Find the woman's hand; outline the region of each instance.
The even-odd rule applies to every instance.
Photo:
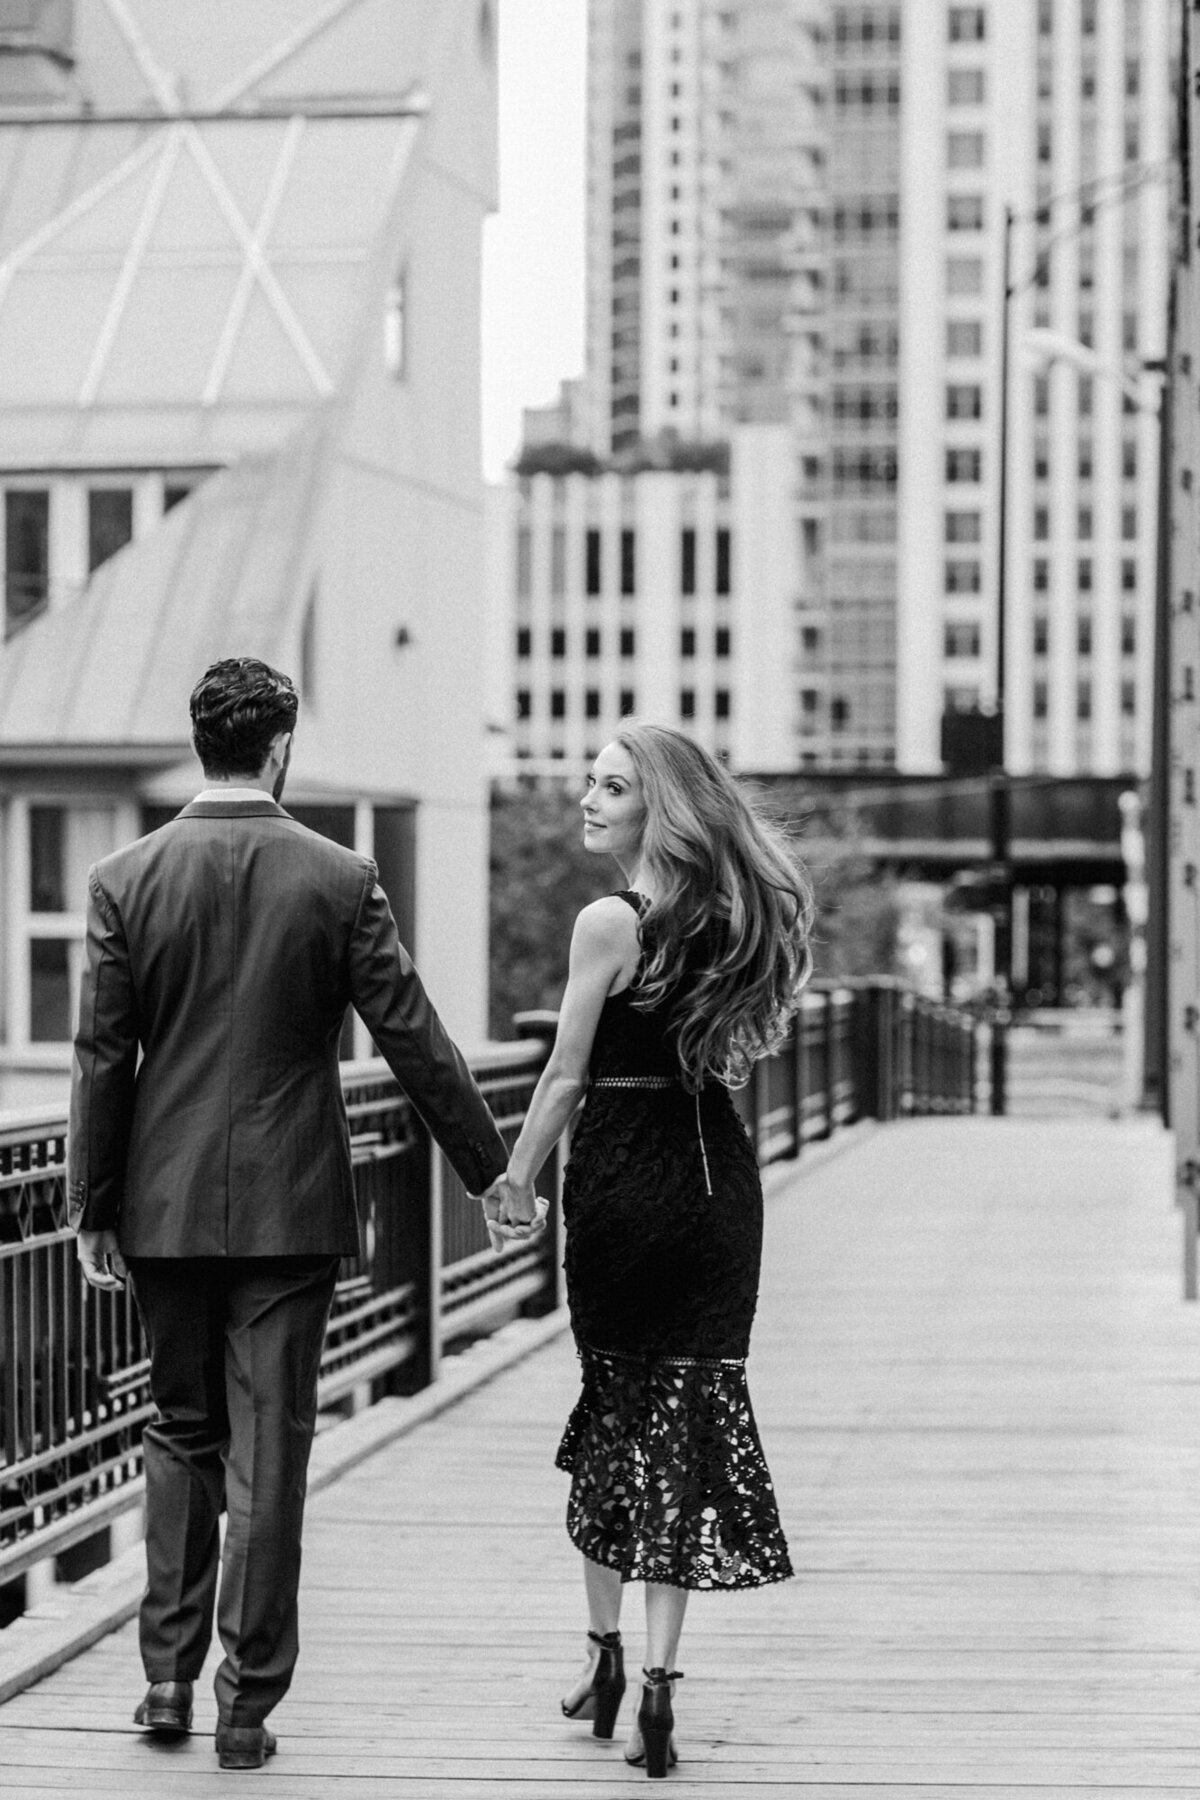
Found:
[[[550,1202],[535,1195],[532,1183],[513,1183],[505,1174],[497,1178],[481,1198],[485,1220],[492,1249],[499,1252],[507,1241],[532,1241],[545,1231]]]

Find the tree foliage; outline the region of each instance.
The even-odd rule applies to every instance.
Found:
[[[501,1041],[512,1036],[512,1014],[521,1010],[558,1007],[566,979],[571,931],[577,912],[590,901],[621,886],[618,865],[583,849],[577,789],[557,784],[496,792],[491,807],[490,894],[490,1033]],[[793,824],[800,853],[812,879],[816,901],[813,947],[816,976],[831,978],[897,973],[900,911],[896,884],[855,847],[852,823],[826,814],[820,821],[820,839],[806,856],[802,803],[782,796],[768,802],[772,811]]]

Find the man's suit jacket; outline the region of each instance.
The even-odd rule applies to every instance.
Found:
[[[481,1192],[506,1165],[505,1151],[491,1114],[401,945],[373,863],[303,828],[265,794],[262,799],[193,803],[166,826],[101,861],[90,871],[86,962],[73,1069],[67,1174],[69,1219],[75,1229],[115,1228],[124,1254],[147,1257],[354,1254],[358,1237],[348,1129],[339,1075],[338,1045],[346,1007],[352,1005],[470,1192]]]

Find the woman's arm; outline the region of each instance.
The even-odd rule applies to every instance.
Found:
[[[554,1047],[535,1089],[508,1167],[507,1181],[517,1204],[508,1222],[522,1223],[533,1217],[533,1182],[583,1097],[594,1036],[604,1001],[613,988],[623,986],[635,971],[639,952],[636,917],[626,902],[610,896],[585,907],[576,921],[571,944],[568,981],[562,1002]]]

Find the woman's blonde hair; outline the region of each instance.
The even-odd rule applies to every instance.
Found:
[[[672,1020],[686,1087],[696,1089],[710,1076],[739,1086],[747,1080],[754,1062],[779,1046],[811,968],[809,934],[812,918],[811,889],[783,828],[762,817],[722,764],[681,731],[661,725],[624,721],[612,740],[627,752],[638,775],[645,812],[640,859],[658,895],[641,919],[647,958],[640,977],[637,1005],[647,1008],[670,1002],[686,971],[695,975],[674,1005]]]

